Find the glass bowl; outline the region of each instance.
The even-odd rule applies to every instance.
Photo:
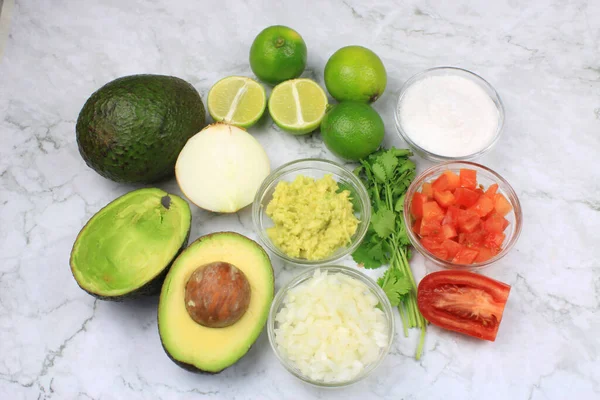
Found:
[[[254,228],[257,233],[260,242],[276,255],[288,263],[300,266],[311,266],[329,264],[333,263],[352,253],[360,244],[366,234],[371,214],[370,200],[366,189],[358,177],[341,166],[331,161],[313,158],[297,160],[283,165],[272,172],[263,182],[256,194],[252,207],[252,216]],[[349,245],[339,248],[327,258],[319,260],[310,260],[288,256],[272,242],[267,233],[267,229],[273,225],[272,221],[266,214],[266,206],[272,200],[276,185],[282,181],[292,182],[299,174],[317,179],[322,178],[326,175],[331,175],[336,182],[345,184],[351,192],[351,196],[355,199],[354,211],[359,223],[356,231],[352,237]]]
[[[500,136],[503,129],[505,116],[504,107],[499,95],[493,87],[484,79],[478,75],[470,71],[464,69],[453,67],[436,67],[421,72],[413,76],[405,82],[400,90],[397,103],[394,112],[395,120],[395,124],[400,137],[412,148],[415,153],[424,158],[434,161],[443,161],[470,160],[479,157],[493,148]],[[498,123],[495,135],[486,146],[470,154],[465,154],[457,157],[434,153],[418,145],[409,135],[404,129],[400,115],[400,107],[404,99],[408,89],[417,82],[429,77],[436,76],[459,76],[477,84],[491,99],[497,108],[498,114]]]
[[[438,164],[426,170],[414,180],[407,190],[404,202],[403,217],[408,236],[413,246],[430,262],[439,267],[451,269],[469,270],[473,271],[482,269],[497,261],[506,255],[516,243],[520,235],[522,227],[522,209],[516,193],[507,181],[496,172],[482,165],[466,161],[451,161]],[[510,222],[504,232],[506,235],[501,250],[498,254],[486,261],[467,265],[454,263],[435,256],[422,246],[417,235],[413,231],[412,226],[414,219],[410,212],[413,195],[422,189],[423,183],[433,181],[445,171],[450,170],[458,175],[461,168],[477,170],[477,182],[486,188],[493,183],[498,183],[497,193],[503,194],[512,206],[512,210],[504,217]]]
[[[267,331],[270,344],[275,354],[281,363],[288,371],[301,380],[310,384],[321,387],[340,387],[349,385],[357,382],[365,378],[379,366],[390,351],[395,335],[394,317],[391,305],[386,295],[376,282],[355,268],[335,265],[319,266],[304,271],[289,282],[277,292],[271,306],[267,323]],[[387,325],[388,342],[385,347],[381,348],[377,360],[370,364],[366,365],[362,372],[350,380],[331,383],[312,380],[304,374],[289,360],[280,352],[275,341],[275,330],[278,326],[276,320],[276,316],[283,307],[287,293],[292,289],[311,278],[318,269],[322,272],[327,271],[328,274],[342,274],[358,280],[367,286],[368,290],[375,295],[384,314]]]

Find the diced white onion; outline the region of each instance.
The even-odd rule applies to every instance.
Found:
[[[294,363],[300,372],[312,380],[330,383],[347,381],[355,377],[368,365],[376,361],[382,348],[386,347],[388,340],[387,322],[382,310],[377,307],[379,301],[364,283],[356,279],[340,273],[328,273],[317,270],[313,277],[292,289],[286,295],[283,306],[276,316],[275,342],[282,355]]]

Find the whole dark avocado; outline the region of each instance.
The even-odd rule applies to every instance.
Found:
[[[182,79],[170,76],[145,74],[122,77],[108,83],[91,95],[80,112],[76,126],[76,134],[79,151],[87,165],[103,176],[116,182],[137,183],[151,183],[171,176],[179,153],[189,138],[201,130],[205,125],[205,109],[200,96],[193,86]]]

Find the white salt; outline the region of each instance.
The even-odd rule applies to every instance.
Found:
[[[499,113],[497,107],[489,95],[476,83],[464,77],[448,75],[426,77],[414,83],[407,89],[399,105],[399,119],[405,133],[414,143],[425,150],[438,155],[450,157],[463,157],[477,152],[487,147],[493,140],[498,129]]]

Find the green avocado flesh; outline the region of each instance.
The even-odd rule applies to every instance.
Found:
[[[80,112],[76,126],[76,135],[79,151],[86,164],[104,177],[118,182],[141,183],[155,182],[173,175],[175,163],[180,152],[187,140],[205,127],[205,109],[200,96],[194,87],[184,80],[175,77],[160,75],[133,75],[120,78],[106,84],[90,96]]]
[[[168,267],[179,252],[186,245],[191,223],[191,214],[189,206],[186,201],[177,196],[158,189],[151,188],[136,190],[116,199],[93,216],[80,232],[73,247],[71,255],[71,270],[78,284],[90,294],[106,298],[122,296],[140,289],[159,276]]]
[[[168,355],[177,365],[190,371],[199,372],[217,373],[232,365],[245,355],[260,334],[267,320],[274,293],[274,278],[272,266],[268,255],[257,243],[246,237],[233,232],[220,232],[201,237],[187,247],[176,260],[167,275],[162,288],[158,310],[158,326],[162,345]],[[251,293],[250,302],[246,311],[238,321],[226,327],[214,328],[203,326],[194,321],[188,313],[185,300],[186,286],[192,275],[198,268],[216,262],[230,263],[243,272],[248,281]],[[215,299],[227,297],[227,293],[220,292],[215,295]]]

